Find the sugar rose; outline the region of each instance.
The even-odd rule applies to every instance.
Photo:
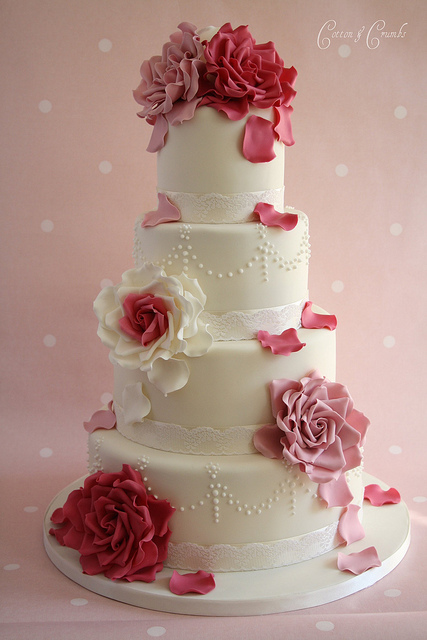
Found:
[[[140,473],[134,470],[128,465],[123,465],[122,471],[117,473],[105,473],[100,471],[87,477],[83,487],[71,492],[62,508],[55,510],[50,520],[59,527],[50,529],[50,534],[55,536],[60,544],[76,550],[80,553],[80,561],[84,573],[91,575],[103,574],[112,580],[123,579],[129,582],[137,581],[152,582],[166,560],[168,544],[171,533],[168,527],[168,523],[175,510],[166,500],[160,500],[151,495],[147,495]]]

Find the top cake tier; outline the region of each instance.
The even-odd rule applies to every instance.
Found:
[[[157,216],[152,215],[148,226],[173,220],[188,223],[238,223],[258,220],[254,209],[260,203],[279,214],[284,212],[284,179],[285,145],[293,145],[290,117],[292,112],[291,103],[296,93],[293,87],[297,75],[294,67],[286,68],[272,42],[257,44],[245,25],[234,29],[228,23],[217,29],[212,27],[197,31],[193,24],[182,23],[162,49],[161,55],[155,55],[141,64],[141,81],[134,93],[135,100],[144,108],[137,114],[152,125],[152,134],[147,150],[157,153],[159,207]]]

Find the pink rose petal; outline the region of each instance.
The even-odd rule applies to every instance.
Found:
[[[346,508],[340,518],[338,528],[339,534],[346,544],[351,544],[365,537],[365,531],[359,519],[358,514],[360,510],[360,506],[353,504],[349,504]]]
[[[164,147],[165,141],[166,136],[168,132],[168,123],[166,119],[163,115],[164,114],[160,114],[155,117],[153,129],[151,137],[148,145],[146,150],[151,153],[155,153]]]
[[[246,159],[253,163],[262,163],[272,161],[276,156],[274,150],[275,134],[272,122],[255,115],[249,117],[246,123],[245,128],[243,144],[243,154]]]
[[[298,222],[298,215],[291,213],[281,213],[275,210],[273,205],[261,202],[255,206],[254,213],[258,215],[261,222],[267,226],[277,226],[282,228],[283,230],[288,231],[294,229]]]
[[[283,458],[283,447],[281,444],[280,440],[282,433],[276,424],[270,424],[262,427],[255,432],[253,439],[254,446],[261,454],[268,458],[279,459]]]
[[[258,331],[257,338],[261,343],[264,348],[270,348],[273,354],[287,356],[302,349],[305,345],[305,343],[300,342],[296,329],[291,328],[284,331],[279,335],[272,335],[265,331]]]
[[[152,227],[162,223],[172,222],[180,220],[181,214],[178,208],[170,202],[168,198],[162,193],[158,193],[158,210],[147,212],[144,217],[143,221],[141,224],[142,227]]]
[[[174,570],[169,585],[170,591],[176,595],[181,595],[189,593],[196,593],[204,595],[212,591],[215,587],[214,574],[200,570],[196,573],[180,574]]]
[[[312,329],[324,329],[335,330],[337,325],[337,320],[335,315],[317,314],[312,311],[312,301],[307,301],[304,307],[301,318],[301,324],[303,328]]]
[[[292,132],[291,122],[290,118],[293,111],[293,107],[289,106],[282,105],[278,107],[275,107],[275,112],[277,120],[274,130],[278,136],[280,141],[281,141],[287,146],[291,146],[295,143]]]
[[[382,564],[378,556],[376,549],[372,546],[361,551],[347,555],[339,552],[338,555],[338,561],[337,565],[339,570],[344,571],[348,571],[356,575],[358,575],[373,567],[378,567]]]
[[[116,417],[114,412],[112,409],[112,402],[110,402],[107,409],[97,410],[92,416],[89,421],[83,423],[85,429],[89,434],[98,429],[113,429],[116,425]]]
[[[365,487],[364,498],[368,500],[374,506],[381,506],[385,504],[397,504],[401,501],[401,497],[398,491],[394,488],[390,488],[386,491],[382,489],[378,484],[372,484]]]
[[[331,480],[325,483],[319,484],[318,494],[327,503],[328,507],[335,507],[339,506],[344,507],[350,504],[353,499],[353,496],[348,486],[345,474],[344,473],[336,480]]]

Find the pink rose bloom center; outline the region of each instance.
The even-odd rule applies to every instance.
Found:
[[[119,323],[121,330],[126,334],[140,343],[145,346],[158,339],[165,334],[169,326],[167,312],[167,308],[163,299],[152,294],[148,293],[143,294],[135,293],[130,293],[125,299],[123,303],[124,317],[120,318]]]

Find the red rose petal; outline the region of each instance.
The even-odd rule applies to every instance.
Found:
[[[337,566],[340,571],[348,571],[356,575],[358,575],[373,567],[378,567],[382,564],[378,556],[376,549],[372,546],[361,551],[347,555],[339,552]]]
[[[181,214],[178,208],[173,204],[169,200],[163,193],[158,193],[158,206],[157,210],[148,212],[145,215],[141,225],[143,227],[152,227],[162,223],[172,222],[180,220]]]
[[[293,111],[293,107],[289,106],[282,105],[275,108],[275,112],[277,120],[274,130],[278,136],[279,140],[283,142],[287,146],[292,146],[295,142],[293,137],[290,118]]]
[[[302,312],[301,321],[301,327],[309,329],[324,329],[335,330],[337,325],[337,320],[335,315],[317,314],[312,311],[312,301],[307,301]]]
[[[243,154],[246,159],[253,163],[260,163],[269,162],[277,156],[274,151],[275,133],[273,127],[273,123],[263,118],[254,115],[249,117],[246,123],[245,128],[243,144]]]
[[[189,593],[196,593],[204,595],[212,591],[215,587],[214,574],[200,570],[196,573],[180,574],[176,571],[173,572],[169,585],[170,591],[176,595],[181,595]]]
[[[368,500],[373,506],[381,506],[385,504],[397,504],[401,501],[401,497],[398,491],[394,488],[389,488],[388,490],[384,490],[377,484],[372,484],[365,487],[364,498]]]
[[[299,340],[297,332],[295,329],[291,328],[286,330],[279,335],[272,335],[265,331],[258,331],[257,338],[264,348],[270,348],[273,354],[287,356],[302,349],[306,345]]]
[[[288,231],[294,229],[298,222],[298,215],[291,213],[283,213],[276,211],[273,205],[261,202],[255,206],[254,213],[258,215],[261,222],[267,226],[277,226],[282,228],[283,230]]]

